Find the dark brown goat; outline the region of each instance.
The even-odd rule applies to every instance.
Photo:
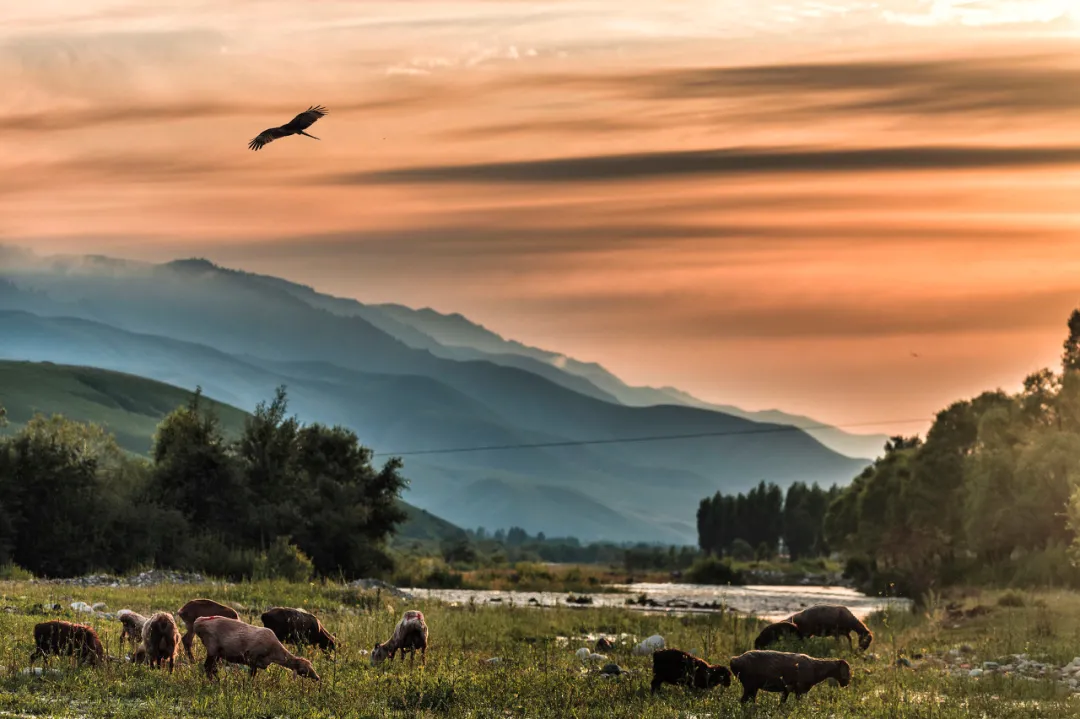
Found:
[[[239,620],[239,614],[231,608],[209,599],[195,599],[188,602],[178,611],[177,615],[184,624],[185,631],[181,639],[183,647],[188,658],[194,662],[191,646],[195,636],[193,632],[195,620],[201,617],[216,616]]]
[[[859,637],[859,648],[865,651],[873,640],[872,632],[843,605],[832,605],[822,604],[812,606],[790,617],[786,620],[795,624],[803,637],[824,636],[832,636],[838,640],[842,635],[848,640],[849,649],[853,648],[850,633],[855,632]]]
[[[324,628],[319,619],[312,614],[303,610],[283,607],[274,607],[261,614],[261,619],[264,626],[272,630],[279,641],[301,646],[308,645],[317,646],[327,653],[336,649],[336,639]]]
[[[835,679],[844,688],[851,682],[851,671],[848,663],[841,659],[817,659],[804,654],[780,652],[768,650],[753,650],[731,659],[730,666],[733,674],[741,683],[744,689],[740,702],[755,701],[758,690],[782,692],[781,703],[786,702],[789,693],[795,693],[797,701],[815,685],[830,678]]]
[[[31,667],[36,657],[41,656],[46,662],[49,655],[58,655],[77,656],[80,662],[85,662],[95,666],[105,662],[104,650],[96,631],[90,626],[77,624],[61,620],[52,620],[36,624],[34,631],[35,650],[31,653],[30,660]]]
[[[145,654],[145,660],[152,666],[160,668],[167,659],[170,674],[173,672],[174,660],[178,653],[181,640],[177,625],[171,614],[167,612],[157,612],[147,622],[143,631],[144,636],[143,647]]]
[[[731,671],[722,665],[711,665],[699,658],[695,657],[684,651],[676,649],[664,649],[653,652],[653,678],[651,684],[651,693],[655,694],[663,683],[690,686],[700,689],[709,689],[719,685],[727,688],[731,684]]]
[[[754,645],[755,649],[763,649],[787,636],[793,636],[802,640],[803,636],[798,626],[790,621],[781,621],[769,625],[764,628],[755,640]]]

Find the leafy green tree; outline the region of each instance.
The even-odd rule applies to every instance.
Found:
[[[265,548],[271,536],[287,529],[296,519],[291,500],[291,490],[296,481],[298,449],[297,443],[300,425],[296,417],[286,417],[287,399],[285,386],[279,386],[270,405],[260,401],[251,416],[246,419],[244,431],[235,449],[243,470],[249,503],[248,541],[256,542],[259,547]]]
[[[319,572],[325,575],[341,572],[349,578],[391,569],[392,565],[383,545],[388,537],[407,516],[396,501],[408,482],[399,474],[403,462],[397,458],[390,458],[378,472],[371,465],[372,451],[361,445],[355,433],[345,428],[313,424],[301,428],[298,434],[298,453],[299,481],[290,498],[296,506],[295,543],[311,558]]]
[[[154,468],[152,484],[154,494],[163,505],[176,507],[195,530],[219,535],[228,541],[240,543],[247,523],[246,509],[250,506],[249,494],[239,467],[223,434],[219,419],[210,407],[203,407],[201,388],[197,388],[188,405],[178,408],[163,419],[157,430],[153,450]]]
[[[1067,322],[1068,334],[1063,344],[1062,366],[1065,373],[1080,370],[1080,309],[1074,309],[1071,313]]]
[[[108,565],[103,561],[107,512],[101,493],[104,472],[122,460],[122,454],[109,434],[96,425],[75,423],[60,416],[46,417],[37,414],[7,445],[7,455],[0,481],[0,494],[3,498],[4,523],[12,561],[36,574],[47,576],[70,576]]]

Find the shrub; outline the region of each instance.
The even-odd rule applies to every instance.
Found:
[[[267,552],[260,554],[255,562],[253,575],[255,579],[283,579],[293,582],[307,582],[314,573],[314,567],[312,561],[297,547],[289,541],[289,537],[279,536],[271,545]]]
[[[740,538],[733,541],[730,548],[730,556],[737,561],[750,561],[754,559],[754,551],[751,544]]]
[[[1007,591],[998,599],[997,604],[1002,607],[1014,607],[1018,608],[1026,606],[1026,602],[1020,593],[1013,591]]]
[[[722,560],[713,556],[697,560],[687,571],[685,577],[691,583],[697,584],[714,585],[743,584],[744,580],[741,573],[734,569],[731,565],[730,560]]]
[[[7,581],[28,581],[33,579],[33,574],[14,563],[8,563],[0,566],[0,580]]]

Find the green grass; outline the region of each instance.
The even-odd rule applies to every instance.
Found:
[[[335,717],[731,717],[997,717],[1076,716],[1080,703],[1052,682],[996,677],[975,679],[948,677],[929,664],[916,662],[916,669],[894,667],[895,658],[971,644],[979,661],[1021,651],[1062,663],[1080,651],[1080,596],[1066,593],[1028,595],[1023,607],[999,607],[993,594],[969,597],[966,604],[992,606],[991,614],[960,623],[906,614],[871,619],[876,638],[872,660],[852,655],[829,640],[812,640],[805,648],[817,657],[837,652],[852,661],[854,680],[847,689],[820,684],[802,701],[780,708],[777,694],[760,694],[757,709],[742,714],[737,680],[730,688],[703,693],[668,686],[656,697],[649,697],[650,658],[631,656],[625,643],[608,655],[634,674],[610,681],[584,671],[574,653],[583,633],[626,632],[641,638],[660,632],[671,646],[700,650],[707,659],[722,663],[749,646],[759,624],[730,616],[659,617],[617,609],[544,609],[442,605],[434,602],[410,602],[330,586],[266,583],[218,586],[166,586],[144,589],[82,588],[0,582],[0,710],[29,716],[160,717],[289,717],[296,719]],[[32,613],[37,604],[105,601],[111,611],[126,607],[144,612],[175,608],[196,595],[243,604],[248,620],[272,604],[303,606],[315,611],[344,644],[336,662],[311,653],[322,683],[300,680],[278,666],[251,682],[242,671],[223,672],[218,683],[207,682],[199,666],[182,661],[173,675],[117,662],[101,669],[73,668],[67,660],[51,660],[59,675],[29,676],[22,674],[31,649],[32,626],[44,616]],[[404,608],[422,608],[432,631],[426,667],[401,662],[374,669],[360,651],[387,637]],[[118,621],[92,620],[111,654],[117,654]],[[500,666],[483,663],[494,655],[504,659]],[[559,636],[574,637],[565,645],[556,641]]]

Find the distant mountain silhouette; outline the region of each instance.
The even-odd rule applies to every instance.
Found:
[[[24,258],[0,266],[0,322],[0,357],[93,365],[137,374],[189,388],[201,383],[208,395],[244,408],[269,397],[277,384],[287,384],[293,408],[303,419],[347,424],[378,452],[392,452],[705,433],[727,434],[706,438],[405,456],[407,474],[413,481],[408,501],[461,526],[521,526],[529,531],[594,539],[694,542],[697,500],[718,490],[741,492],[763,479],[785,485],[792,481],[847,482],[868,463],[836,454],[804,432],[780,425],[756,423],[731,414],[669,402],[665,406],[625,407],[605,389],[536,357],[491,354],[472,347],[449,347],[401,318],[407,314],[320,295],[298,284],[221,268],[203,260],[184,260],[157,266],[98,257]]]

